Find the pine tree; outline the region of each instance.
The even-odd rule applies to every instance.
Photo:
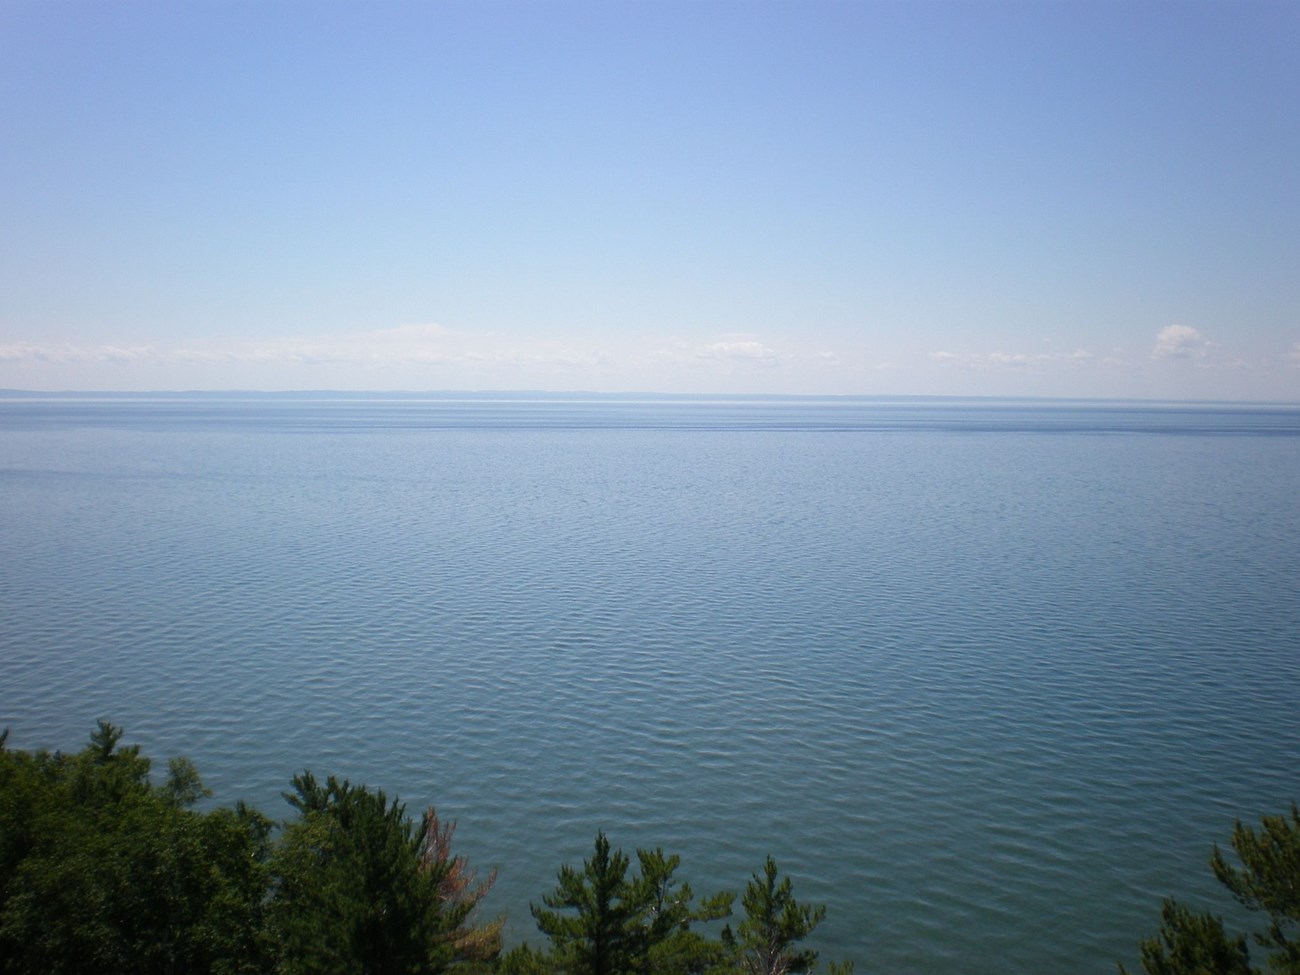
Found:
[[[603,831],[597,835],[592,858],[584,861],[580,871],[566,865],[560,870],[556,889],[531,909],[539,928],[550,941],[549,952],[537,951],[525,945],[510,952],[502,962],[505,975],[528,975],[556,971],[571,975],[699,975],[716,970],[728,957],[722,945],[701,935],[692,925],[721,919],[729,914],[733,895],[722,893],[706,899],[697,907],[690,886],[674,877],[681,858],[659,850],[637,850],[639,874],[629,875],[630,859],[620,850],[612,849]]]
[[[1161,929],[1157,936],[1140,942],[1140,957],[1143,970],[1149,975],[1252,975],[1245,936],[1228,937],[1220,918],[1207,914],[1194,914],[1168,898],[1163,905]],[[1127,975],[1127,970],[1120,964],[1121,975]]]
[[[1256,937],[1260,944],[1275,951],[1268,961],[1275,972],[1300,973],[1300,943],[1295,938],[1295,930],[1300,921],[1300,809],[1293,803],[1289,816],[1264,816],[1257,831],[1237,821],[1230,844],[1242,866],[1233,867],[1217,845],[1212,855],[1211,866],[1218,880],[1225,885],[1242,904],[1251,909],[1266,912],[1269,920],[1267,932]]]
[[[641,919],[646,947],[645,969],[657,975],[697,975],[717,969],[725,963],[727,952],[720,942],[708,939],[691,926],[720,920],[730,915],[734,896],[726,891],[704,899],[697,908],[690,884],[676,881],[675,873],[680,863],[679,855],[665,855],[661,848],[637,851],[639,869],[637,899],[641,906]]]
[[[560,868],[556,890],[543,896],[544,909],[533,905],[531,910],[539,928],[551,941],[553,958],[559,968],[570,975],[627,975],[641,970],[643,939],[637,924],[639,906],[636,889],[626,876],[629,863],[628,857],[619,850],[612,850],[604,832],[598,832],[592,857],[584,861],[581,872],[567,865]]]
[[[481,882],[462,855],[452,855],[451,847],[456,825],[455,821],[442,822],[431,805],[423,816],[423,842],[420,854],[421,869],[430,875],[440,878],[437,887],[443,910],[448,919],[446,936],[456,960],[471,968],[482,968],[494,961],[501,951],[501,933],[505,920],[504,915],[482,923],[477,920],[477,909],[492,887],[496,878],[495,869]]]
[[[150,975],[258,972],[265,961],[257,935],[266,891],[265,859],[270,822],[246,809],[199,812],[189,807],[206,792],[191,763],[175,759],[162,786],[150,783],[150,762],[136,746],[121,746],[122,730],[101,721],[86,748],[72,755],[11,751],[0,738],[0,973],[77,973],[130,972]]]
[[[748,975],[793,975],[810,971],[818,957],[817,951],[796,948],[797,944],[808,936],[825,917],[825,906],[804,906],[794,899],[792,881],[787,877],[777,883],[778,869],[773,857],[767,856],[762,877],[754,875],[740,898],[746,917],[740,922],[734,935],[729,926],[723,933],[723,942],[734,952],[738,967]]]
[[[463,860],[449,855],[450,830],[442,831],[430,843],[429,830],[437,821],[427,816],[418,828],[405,814],[405,806],[385,794],[330,777],[322,786],[308,771],[292,780],[296,792],[284,794],[300,817],[286,825],[272,861],[275,884],[271,906],[271,934],[278,953],[279,970],[287,975],[323,975],[361,972],[370,975],[402,975],[443,971],[459,963],[490,961],[496,948],[485,941],[466,951],[467,921],[486,889],[458,883],[468,875]]]
[[[1261,946],[1273,950],[1267,959],[1268,969],[1278,975],[1300,975],[1300,945],[1294,933],[1300,922],[1300,810],[1293,804],[1289,816],[1265,816],[1257,830],[1237,822],[1230,842],[1238,867],[1216,844],[1210,865],[1218,880],[1247,908],[1267,914],[1267,929],[1253,939]],[[1195,914],[1170,899],[1163,906],[1161,928],[1157,936],[1140,942],[1141,964],[1147,975],[1253,975],[1258,971],[1250,965],[1246,937],[1228,935],[1220,918],[1207,914]],[[1120,964],[1121,975],[1128,971]]]

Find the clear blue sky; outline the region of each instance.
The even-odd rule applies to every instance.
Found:
[[[0,386],[33,389],[463,389],[1109,396],[1300,400],[1300,3],[1010,2],[344,2],[89,2],[0,0]]]

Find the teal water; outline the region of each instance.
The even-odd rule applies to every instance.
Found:
[[[797,892],[830,908],[816,945],[868,973],[1111,972],[1156,925],[1162,895],[1231,912],[1205,867],[1211,842],[1225,840],[1234,820],[1281,810],[1300,795],[1300,408],[1099,403],[615,398],[27,397],[0,397],[0,716],[17,747],[77,748],[99,716],[120,724],[153,755],[189,754],[223,803],[242,797],[279,816],[288,777],[305,766],[371,783],[458,820],[461,851],[501,873],[491,901],[510,916],[512,938],[533,937],[526,905],[551,887],[558,864],[585,856],[599,827],[619,846],[658,845],[678,852],[696,890],[741,887],[769,851],[795,879]]]

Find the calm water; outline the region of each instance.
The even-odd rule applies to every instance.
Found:
[[[0,716],[17,747],[79,747],[99,716],[113,720],[153,755],[189,754],[223,803],[243,796],[278,817],[288,777],[305,766],[367,782],[460,820],[458,844],[478,865],[501,868],[493,900],[517,937],[535,937],[526,905],[551,887],[558,864],[585,856],[599,827],[619,846],[660,845],[679,852],[695,889],[739,888],[770,851],[796,880],[796,892],[830,907],[817,941],[825,956],[855,958],[860,973],[1110,973],[1155,926],[1163,894],[1229,911],[1204,862],[1238,815],[1251,820],[1300,798],[1300,408],[920,401],[188,398],[41,399],[0,397]]]

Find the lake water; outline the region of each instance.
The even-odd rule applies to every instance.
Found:
[[[1300,408],[1106,403],[554,397],[0,397],[0,718],[16,747],[78,748],[102,716],[155,756],[190,755],[222,803],[244,798],[280,817],[289,776],[306,767],[370,783],[459,820],[458,845],[477,865],[501,869],[490,903],[509,914],[511,938],[536,937],[526,906],[552,887],[557,866],[588,855],[597,828],[624,849],[657,844],[683,855],[682,875],[699,891],[740,887],[771,852],[805,898],[829,906],[815,941],[827,958],[853,957],[860,973],[1107,973],[1136,959],[1136,939],[1155,930],[1162,895],[1230,912],[1206,865],[1211,843],[1227,841],[1234,818],[1284,811],[1300,790]]]

